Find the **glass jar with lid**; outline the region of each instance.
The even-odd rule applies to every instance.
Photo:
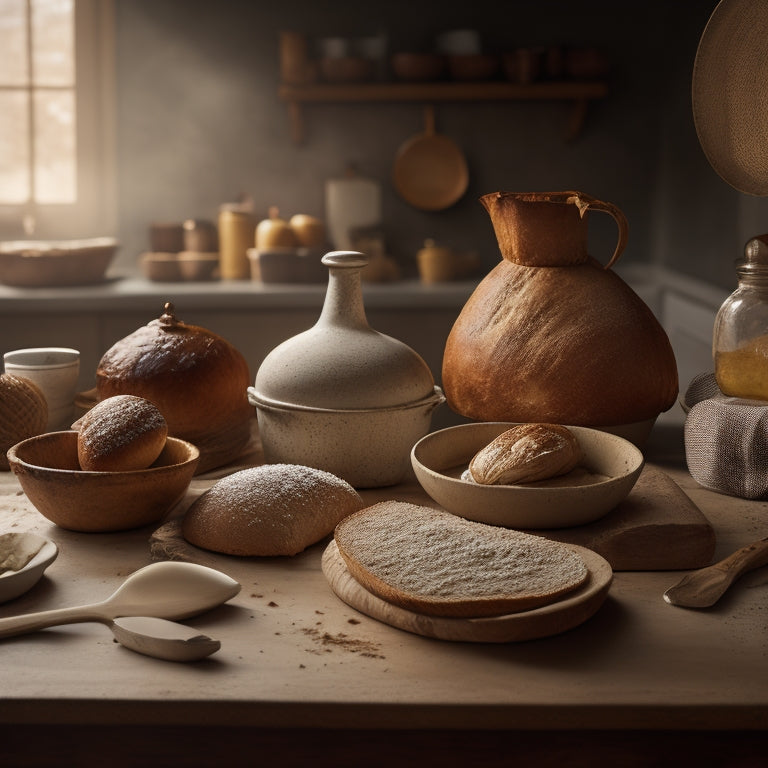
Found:
[[[721,391],[727,396],[768,401],[768,233],[749,240],[745,246],[744,257],[736,262],[736,270],[738,277],[738,287],[720,307],[715,320],[713,335],[713,355],[716,380]]]

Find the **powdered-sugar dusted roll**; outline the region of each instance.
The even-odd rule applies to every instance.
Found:
[[[147,468],[157,459],[165,445],[168,431],[167,424],[160,410],[150,401],[134,395],[118,395],[99,402],[87,413],[72,425],[78,432],[78,457],[81,469],[88,471],[127,471]]]
[[[330,534],[339,521],[363,507],[362,497],[347,482],[328,472],[297,464],[269,464],[238,471],[220,480],[193,503],[184,517],[182,530],[184,538],[193,545],[225,554],[247,556],[268,556],[295,555]]]

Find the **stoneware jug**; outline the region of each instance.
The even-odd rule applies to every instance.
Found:
[[[361,285],[361,273],[369,259],[360,252],[334,251],[323,256],[321,261],[329,270],[327,290],[321,314],[314,326],[274,347],[257,370],[254,386],[248,388],[249,403],[256,406],[259,432],[267,462],[308,465],[335,474],[356,487],[379,487],[399,483],[410,471],[410,449],[430,429],[432,411],[446,399],[423,358],[405,343],[370,328],[365,313]]]
[[[610,429],[642,441],[658,415],[673,405],[678,391],[677,367],[668,337],[650,309],[611,268],[627,243],[628,227],[624,214],[615,206],[579,192],[527,193],[499,192],[483,196],[480,200],[490,215],[503,259],[481,282],[463,308],[447,339],[441,380],[449,406],[460,415],[479,421],[548,422]],[[588,217],[591,210],[611,214],[618,227],[618,243],[606,266],[587,253]]]

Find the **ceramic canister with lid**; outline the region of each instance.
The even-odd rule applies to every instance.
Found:
[[[410,451],[415,442],[429,431],[432,413],[445,399],[425,361],[406,344],[369,327],[363,303],[360,274],[368,261],[362,253],[338,251],[324,255],[321,262],[329,268],[329,281],[321,315],[314,326],[280,344],[267,355],[258,370],[254,386],[248,389],[250,403],[256,406],[260,436],[267,461],[301,464],[329,471],[357,487],[380,487],[399,483],[410,469]]]

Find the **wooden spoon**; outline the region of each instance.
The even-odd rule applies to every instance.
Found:
[[[665,601],[674,605],[693,608],[703,608],[713,606],[736,579],[746,572],[768,564],[768,537],[738,550],[719,562],[688,574],[677,584],[664,593]]]
[[[469,174],[464,154],[455,142],[446,136],[436,133],[434,110],[433,106],[427,106],[424,113],[425,121],[425,131],[409,139],[398,150],[393,170],[393,184],[403,199],[418,209],[432,211],[443,210],[455,204],[464,194],[468,186]]]

